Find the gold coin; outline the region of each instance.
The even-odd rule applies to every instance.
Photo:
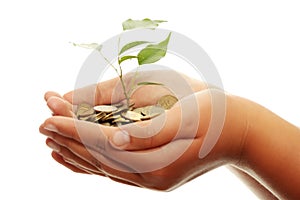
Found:
[[[167,110],[171,108],[178,100],[175,96],[171,95],[166,95],[162,97],[158,100],[157,104],[163,108]]]
[[[113,115],[110,111],[110,113],[103,113],[106,115],[102,117],[101,120],[102,121],[107,121],[109,117],[111,117]]]
[[[96,121],[102,120],[105,116],[106,118],[106,114],[104,113],[99,113],[95,115],[95,118],[98,120]]]
[[[105,117],[105,120],[113,120],[117,119],[121,117],[121,115],[111,115],[107,117]]]
[[[103,122],[105,123],[101,123],[101,125],[108,126],[113,126],[108,122]]]

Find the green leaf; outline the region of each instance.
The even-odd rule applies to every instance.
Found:
[[[101,51],[102,47],[103,46],[96,43],[85,43],[81,44],[71,43],[75,46],[76,46],[88,49],[94,49],[100,51]]]
[[[162,83],[152,82],[140,82],[136,84],[140,86],[143,85],[164,85]]]
[[[136,56],[134,56],[129,55],[121,57],[118,61],[119,65],[124,61],[129,59],[136,58],[138,57]]]
[[[154,29],[160,24],[158,23],[167,22],[164,20],[151,20],[147,18],[146,18],[142,20],[135,20],[129,19],[125,21],[122,24],[124,32],[125,30],[129,30],[139,28],[145,28]]]
[[[139,65],[148,64],[150,64],[158,61],[163,57],[166,55],[167,47],[170,39],[171,33],[169,33],[168,37],[163,41],[157,44],[153,45],[152,44],[147,46],[139,52],[137,56]]]
[[[147,41],[135,41],[130,43],[129,43],[123,46],[120,52],[119,51],[119,55],[132,48],[146,43],[151,43]]]

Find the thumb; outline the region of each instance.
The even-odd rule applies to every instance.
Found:
[[[118,131],[111,135],[110,140],[112,145],[121,149],[128,150],[143,150],[147,149],[160,147],[178,139],[190,138],[194,138],[197,133],[198,121],[193,119],[189,115],[185,120],[182,116],[181,110],[180,106],[174,106],[172,109],[167,111],[163,114],[151,120],[144,121],[130,124],[120,127]]]
[[[172,141],[175,136],[177,132],[177,127],[167,125],[171,122],[162,126],[160,119],[163,117],[158,117],[148,121],[144,121],[136,123],[129,124],[122,127],[112,135],[111,140],[112,145],[125,150],[140,150],[158,147],[163,145]]]
[[[118,78],[114,78],[100,83],[91,85],[71,91],[67,93],[63,96],[67,101],[74,105],[77,105],[81,103],[88,103],[92,105],[103,104],[108,104],[115,103],[124,99],[124,97],[123,92],[119,92],[121,91],[121,86],[118,82]]]

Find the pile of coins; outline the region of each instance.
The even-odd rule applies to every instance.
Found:
[[[165,95],[159,99],[156,105],[145,106],[145,107],[134,108],[134,104],[130,104],[129,106],[125,103],[121,103],[110,105],[99,105],[93,106],[89,104],[85,103],[79,104],[77,108],[76,115],[77,119],[91,122],[98,123],[102,125],[111,126],[118,126],[134,122],[151,119],[163,113],[167,110],[171,108],[178,100],[175,96],[169,95]]]

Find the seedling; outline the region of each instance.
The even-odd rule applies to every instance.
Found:
[[[137,86],[146,85],[162,85],[161,83],[149,82],[140,82],[136,84],[138,85],[133,85],[133,82],[137,76],[137,72],[140,67],[145,64],[150,64],[154,63],[158,61],[166,55],[168,45],[171,35],[171,31],[166,38],[162,41],[158,42],[142,41],[134,41],[124,45],[121,49],[118,44],[118,50],[117,65],[110,62],[105,55],[101,52],[102,46],[96,43],[83,44],[79,44],[73,43],[73,45],[85,48],[92,49],[96,50],[102,56],[109,66],[113,68],[120,80],[125,98],[126,98],[127,108],[130,104],[130,98],[134,90]],[[137,29],[150,29],[154,30],[160,23],[167,22],[163,20],[151,20],[147,18],[142,20],[136,20],[128,19],[122,23],[123,28],[123,32],[130,30]],[[132,80],[132,84],[129,84],[129,89],[125,84],[123,77],[123,70],[122,65],[125,61],[130,59],[136,59],[138,64],[135,74],[134,78]],[[129,50],[141,45],[147,45],[136,54],[138,55],[133,55],[127,54]],[[119,37],[119,45],[121,38],[121,34]]]

